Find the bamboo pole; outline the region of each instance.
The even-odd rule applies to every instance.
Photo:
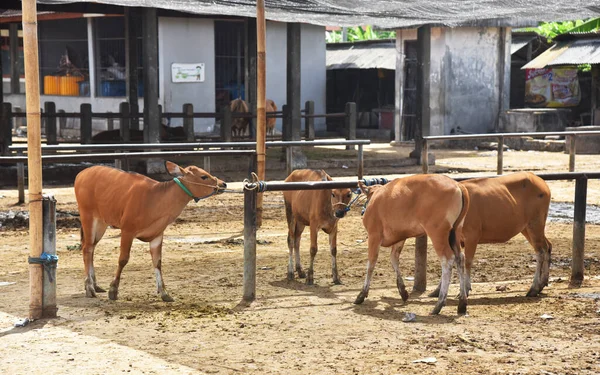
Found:
[[[266,45],[266,26],[265,17],[264,0],[257,0],[257,93],[257,119],[256,126],[257,130],[256,135],[257,171],[258,178],[263,181],[265,180],[266,136],[266,111],[265,107],[266,99],[266,53],[265,49]],[[256,219],[258,229],[262,225],[263,199],[263,194],[259,192],[256,203],[257,209],[257,215]]]
[[[30,257],[39,258],[43,248],[43,226],[41,144],[40,100],[39,89],[38,31],[37,26],[36,0],[22,0],[22,9],[23,38],[24,50],[24,64],[25,72],[27,133],[28,141],[28,176]],[[39,264],[29,264],[30,280],[30,296],[29,319],[38,319],[42,317],[43,309],[43,267]]]

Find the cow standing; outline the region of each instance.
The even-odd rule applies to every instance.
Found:
[[[268,135],[274,135],[275,127],[277,119],[274,117],[267,117],[266,122],[266,130]],[[276,112],[278,109],[274,101],[270,99],[266,99],[266,113],[269,113]]]
[[[245,135],[249,125],[249,118],[239,117],[233,117],[231,124],[232,132],[232,136],[236,137],[240,137],[243,135]],[[230,102],[230,107],[232,114],[238,113],[239,114],[247,114],[249,111],[248,106],[246,102],[240,98],[236,98]]]
[[[464,261],[459,242],[463,221],[469,206],[469,195],[466,188],[447,176],[437,175],[416,175],[394,180],[385,185],[376,185],[368,188],[360,181],[359,186],[367,196],[367,206],[362,220],[368,234],[368,251],[367,274],[363,288],[357,297],[355,303],[360,305],[368,295],[372,275],[378,256],[380,246],[391,247],[391,262],[396,274],[397,287],[403,300],[407,300],[408,296],[399,267],[399,256],[406,239],[426,235],[430,237],[434,248],[442,264],[442,279],[438,301],[431,314],[438,314],[445,304],[453,265],[455,261],[459,272],[460,290],[458,314],[466,314],[467,302],[466,275],[464,268]]]
[[[552,245],[545,235],[545,225],[548,214],[551,196],[551,192],[545,181],[531,172],[520,172],[513,174],[491,178],[480,178],[466,180],[460,183],[468,190],[471,201],[470,207],[465,219],[463,227],[463,240],[468,292],[470,288],[470,273],[476,249],[478,244],[503,243],[508,241],[521,232],[533,248],[536,254],[537,265],[533,282],[526,296],[537,296],[548,283],[549,277],[549,270]],[[439,287],[429,295],[436,296],[439,292]]]
[[[85,169],[76,176],[74,188],[80,215],[82,234],[81,241],[85,272],[85,288],[87,297],[95,297],[97,292],[105,292],[97,284],[93,263],[94,249],[104,234],[108,226],[121,229],[120,253],[117,271],[110,286],[109,295],[110,300],[116,300],[122,271],[129,261],[132,242],[136,238],[150,244],[150,251],[155,271],[157,290],[164,302],[173,301],[165,289],[161,268],[163,234],[166,227],[176,219],[191,199],[199,200],[216,194],[226,187],[225,183],[200,168],[193,166],[182,168],[172,162],[166,162],[167,171],[176,178],[170,181],[159,182],[142,175],[104,166],[95,166]]]
[[[284,196],[286,215],[288,226],[288,239],[289,257],[287,279],[294,280],[294,270],[293,253],[295,253],[296,269],[299,278],[306,278],[306,284],[310,285],[314,284],[314,261],[317,251],[317,236],[320,229],[329,235],[329,240],[332,259],[332,275],[334,284],[341,284],[338,274],[337,265],[337,242],[338,220],[345,216],[353,192],[348,188],[340,189],[284,191]],[[332,181],[331,177],[323,171],[307,170],[295,170],[286,178],[284,182]],[[307,224],[310,228],[310,263],[307,276],[302,269],[299,250],[302,232]]]

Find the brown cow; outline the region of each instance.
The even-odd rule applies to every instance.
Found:
[[[533,282],[526,296],[537,296],[548,283],[550,260],[552,245],[545,235],[545,225],[548,213],[551,196],[550,190],[544,180],[530,172],[520,172],[509,175],[491,178],[482,178],[472,179],[461,182],[468,190],[471,201],[470,207],[464,222],[462,240],[465,250],[465,262],[468,292],[470,288],[470,273],[476,249],[478,244],[499,243],[506,242],[521,232],[535,250],[537,265]],[[429,295],[435,296],[439,291],[439,287]]]
[[[97,285],[93,262],[94,249],[109,225],[121,229],[121,240],[119,261],[115,277],[110,286],[109,295],[110,300],[116,300],[122,271],[129,259],[132,242],[134,238],[150,243],[150,250],[156,277],[157,290],[164,302],[173,301],[165,289],[161,269],[161,256],[164,229],[176,219],[191,199],[199,200],[218,193],[227,186],[224,182],[195,166],[184,168],[170,162],[166,162],[167,171],[177,178],[166,182],[159,182],[142,175],[102,166],[95,166],[85,169],[76,176],[74,188],[82,227],[82,250],[86,277],[85,281],[86,297],[95,297],[97,292],[105,292]]]
[[[300,279],[306,277],[306,284],[310,285],[314,283],[313,271],[314,261],[317,251],[317,236],[320,229],[329,235],[329,240],[332,259],[332,272],[334,284],[340,284],[337,267],[337,244],[338,219],[345,216],[353,192],[349,188],[344,189],[284,191],[284,198],[288,228],[288,238],[289,258],[287,279],[294,280],[294,270],[293,255],[295,251],[296,270]],[[331,177],[323,171],[307,170],[295,170],[286,178],[285,182],[319,181],[332,181]],[[310,254],[311,258],[307,276],[302,269],[299,252],[301,235],[306,225],[310,226]]]
[[[267,117],[266,122],[266,131],[268,135],[273,135],[274,133],[275,128],[277,119],[274,117]],[[270,99],[266,99],[266,112],[268,113],[272,112],[276,112],[278,109],[274,101]]]
[[[241,136],[245,134],[248,128],[250,120],[249,118],[234,117],[231,124],[232,130],[232,136]],[[230,102],[230,108],[232,113],[238,113],[245,114],[249,112],[248,106],[246,102],[240,98],[236,98]]]
[[[469,206],[469,196],[465,187],[448,177],[440,175],[429,175],[425,174],[396,179],[385,185],[376,185],[368,188],[360,181],[359,186],[366,195],[368,204],[362,220],[368,234],[368,251],[367,274],[363,288],[354,303],[359,304],[367,297],[374,268],[377,261],[380,246],[391,247],[391,261],[397,277],[397,286],[403,301],[409,298],[399,268],[399,256],[406,239],[427,234],[431,239],[435,250],[442,263],[442,281],[438,301],[431,314],[438,314],[445,304],[453,265],[455,261],[459,271],[460,281],[459,314],[466,313],[467,301],[466,276],[459,242],[463,221]]]

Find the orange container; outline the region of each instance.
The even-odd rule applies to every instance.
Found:
[[[68,96],[79,96],[79,87],[78,82],[82,81],[85,78],[78,76],[60,76],[60,88],[59,95]]]
[[[60,95],[60,78],[62,77],[56,76],[44,76],[44,94],[47,95]]]

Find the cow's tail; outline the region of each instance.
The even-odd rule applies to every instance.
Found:
[[[468,191],[464,185],[458,184],[461,191],[462,201],[462,207],[458,217],[455,221],[449,235],[449,243],[455,254],[455,256],[460,256],[461,247],[460,246],[460,241],[462,237],[462,229],[466,215],[468,211],[470,203],[470,199]]]

